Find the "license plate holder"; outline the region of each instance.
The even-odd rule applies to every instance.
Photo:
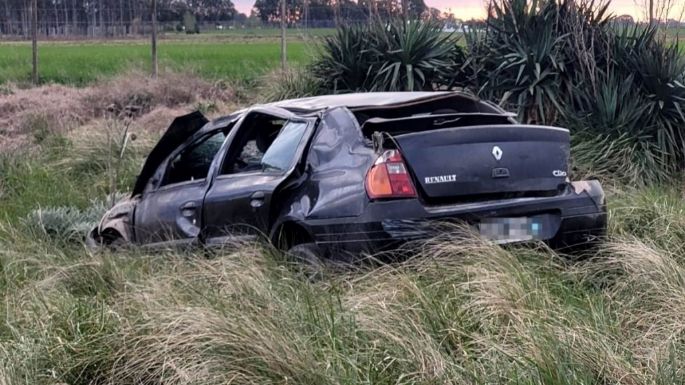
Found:
[[[506,243],[527,241],[540,239],[546,229],[543,228],[545,222],[538,217],[497,217],[493,218],[483,218],[477,226],[481,236],[496,243]]]

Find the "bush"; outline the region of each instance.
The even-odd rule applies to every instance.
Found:
[[[598,63],[588,75],[576,74],[572,79],[564,102],[563,117],[560,122],[571,129],[577,137],[595,142],[598,137],[605,145],[592,148],[589,154],[576,154],[582,157],[604,157],[607,151],[614,159],[607,162],[591,162],[595,166],[629,183],[644,183],[664,181],[678,175],[685,159],[685,132],[683,128],[685,124],[685,59],[679,52],[677,46],[658,41],[656,29],[634,29],[615,34],[608,34],[603,48],[597,53],[596,57],[607,57],[604,63]]]
[[[320,81],[305,69],[290,69],[284,72],[279,70],[263,76],[260,82],[259,95],[260,102],[270,102],[288,99],[312,96],[316,95],[320,92],[321,86]]]
[[[594,3],[565,0],[538,3],[525,0],[507,0],[501,3],[493,2],[486,30],[483,34],[472,33],[467,40],[477,69],[463,85],[476,88],[481,96],[497,100],[506,108],[516,110],[521,120],[527,123],[557,124],[568,127],[574,135],[576,162],[603,175],[630,183],[650,183],[674,178],[683,165],[685,140],[683,129],[685,125],[685,60],[676,45],[660,40],[656,29],[647,27],[618,30],[610,24],[606,4],[598,7]]]
[[[406,91],[429,90],[440,87],[451,81],[451,74],[455,69],[455,58],[460,57],[461,50],[452,34],[445,34],[439,24],[431,21],[406,23],[400,20],[369,24],[357,24],[341,26],[335,35],[325,38],[321,56],[313,65],[313,70],[325,89],[330,92],[377,91]]]
[[[83,242],[88,232],[96,226],[106,211],[111,208],[113,203],[125,198],[127,195],[118,193],[101,200],[95,199],[91,200],[90,205],[84,210],[74,207],[67,206],[39,208],[30,212],[23,220],[26,231],[37,236],[47,236],[52,239],[62,242]]]

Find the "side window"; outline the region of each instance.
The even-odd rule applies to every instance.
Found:
[[[307,122],[288,122],[283,128],[266,152],[262,158],[261,162],[263,171],[286,171],[290,166],[295,156],[296,151],[306,131],[307,126]]]
[[[307,128],[307,122],[287,122],[283,120],[271,118],[267,119],[260,118],[248,125],[237,139],[238,146],[230,149],[222,168],[222,174],[234,174],[258,171],[284,171],[290,166],[298,146]]]
[[[214,157],[219,150],[225,139],[225,135],[221,130],[203,137],[176,155],[170,162],[165,176],[162,185],[166,185],[206,178],[210,167]]]
[[[233,174],[257,171],[262,171],[262,158],[279,134],[286,122],[285,120],[266,115],[257,115],[251,121],[247,122],[245,126],[241,127],[233,142],[222,167],[221,174]]]

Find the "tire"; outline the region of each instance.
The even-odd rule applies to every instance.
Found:
[[[319,246],[314,243],[304,243],[295,245],[288,249],[287,256],[293,261],[298,264],[298,266],[310,279],[322,277],[324,268],[323,257],[323,252]]]
[[[112,231],[108,231],[99,235],[95,228],[86,238],[86,246],[92,250],[105,250],[116,251],[124,248],[128,246],[127,242],[125,240],[119,233]]]

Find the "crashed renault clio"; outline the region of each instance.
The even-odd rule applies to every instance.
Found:
[[[486,238],[501,243],[541,240],[555,247],[583,245],[605,235],[607,221],[605,195],[598,180],[569,181],[570,140],[568,129],[518,123],[512,113],[465,93],[449,91],[343,94],[288,100],[248,108],[210,122],[198,112],[176,118],[149,155],[136,182],[131,197],[115,205],[88,235],[87,243],[93,246],[131,244],[161,246],[203,245],[212,246],[263,236],[281,249],[308,259],[379,252],[433,236],[434,224],[449,222],[467,223]]]

